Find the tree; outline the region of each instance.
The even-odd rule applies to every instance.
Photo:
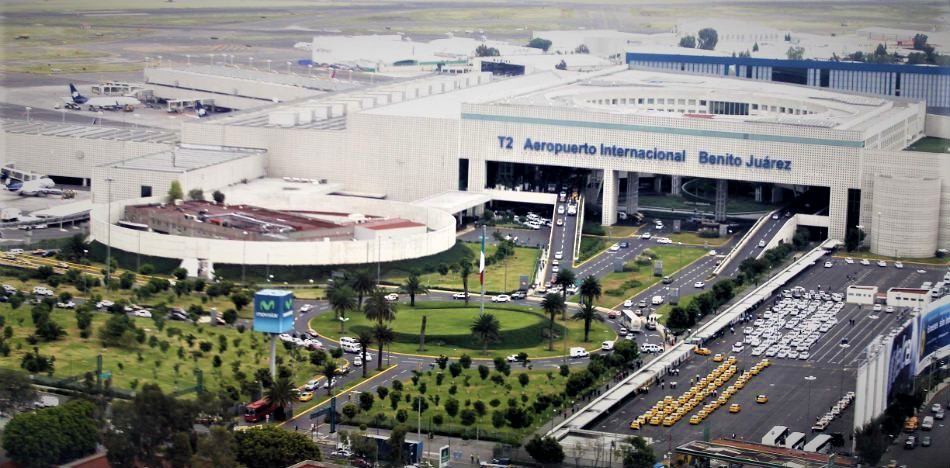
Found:
[[[857,430],[855,434],[855,442],[856,452],[861,461],[871,466],[876,466],[889,445],[889,439],[886,433],[882,429],[882,416],[875,418]]]
[[[172,275],[175,277],[177,281],[183,281],[187,278],[188,272],[185,268],[178,267],[173,270]]]
[[[476,57],[481,57],[500,56],[500,53],[498,49],[482,44],[476,48],[475,53]]]
[[[427,321],[427,315],[424,314],[421,319],[420,334],[420,344],[418,349],[420,352],[425,350],[425,337]]]
[[[554,327],[555,316],[565,308],[564,300],[561,295],[554,293],[547,293],[542,301],[542,307],[547,315],[550,317],[549,338],[549,351],[553,351]]]
[[[203,189],[198,188],[194,188],[188,191],[188,196],[190,200],[201,201],[205,201]]]
[[[171,445],[166,450],[165,458],[173,468],[186,468],[191,466],[192,450],[189,433],[185,432],[179,432],[174,434]]]
[[[99,337],[104,347],[119,347],[128,348],[135,345],[136,329],[133,321],[126,314],[113,314],[99,330]]]
[[[714,50],[718,42],[718,34],[716,30],[711,28],[702,28],[698,33],[698,48],[705,50]]]
[[[373,289],[367,298],[364,311],[366,318],[379,324],[395,320],[396,316],[396,305],[385,298],[386,294],[384,290],[380,289]]]
[[[917,33],[913,38],[913,50],[925,50],[928,40],[928,35]]]
[[[539,463],[544,464],[560,464],[565,458],[563,449],[557,440],[552,437],[540,437],[536,433],[530,441],[525,445],[525,449],[532,458]]]
[[[349,311],[355,310],[357,306],[356,293],[350,286],[343,284],[331,288],[328,292],[328,301],[331,308],[334,312],[336,317],[340,324],[340,332],[343,333],[346,314]]]
[[[359,269],[353,273],[353,274],[350,278],[349,283],[350,287],[357,293],[358,301],[358,308],[362,308],[364,296],[372,291],[375,287],[375,283],[369,271],[365,269]]]
[[[246,291],[236,291],[229,297],[237,310],[240,311],[251,302],[251,298]]]
[[[175,200],[179,200],[184,198],[183,190],[179,181],[173,180],[170,185],[169,189],[167,193],[167,201],[169,204],[174,203]]]
[[[753,52],[758,52],[759,50],[759,46],[757,42],[755,42],[752,49]]]
[[[408,460],[406,460],[405,453],[405,440],[408,429],[407,425],[399,424],[393,428],[387,441],[391,451],[391,454],[396,466],[404,466]]]
[[[295,388],[293,383],[288,377],[279,377],[268,389],[266,395],[267,400],[278,407],[275,413],[275,419],[280,420],[285,420],[287,415],[286,407],[292,404],[295,399]]]
[[[95,418],[95,407],[90,401],[72,400],[60,406],[37,411],[18,414],[12,418],[4,428],[2,435],[2,444],[7,456],[19,466],[28,467],[44,467],[65,462],[93,453],[99,440],[98,423]]]
[[[410,296],[410,306],[415,307],[415,296],[418,294],[427,294],[428,290],[421,282],[417,272],[413,271],[409,273],[409,274],[405,282],[402,287],[402,291]]]
[[[487,353],[487,348],[489,344],[500,340],[500,322],[493,314],[483,313],[477,317],[470,327],[472,334],[478,336],[483,346],[483,353]]]
[[[676,306],[673,307],[667,320],[667,326],[672,329],[677,330],[684,330],[692,325],[689,314],[682,307]]]
[[[211,427],[209,433],[198,438],[197,443],[197,448],[192,459],[192,466],[195,468],[211,468],[231,466],[237,466],[236,451],[236,444],[234,432],[230,431],[224,427],[216,425]]]
[[[795,46],[791,46],[787,51],[787,56],[788,60],[803,60],[804,49],[803,47]]]
[[[66,331],[60,325],[48,318],[36,326],[36,335],[48,342],[56,341],[61,337],[66,335]]]
[[[599,317],[595,312],[594,303],[602,294],[602,286],[599,280],[594,275],[590,275],[582,281],[579,291],[582,301],[585,305],[582,310],[581,315],[585,322],[585,329],[584,340],[586,343],[589,339],[590,324],[592,320]]]
[[[576,275],[570,268],[562,268],[556,275],[554,283],[562,287],[562,292],[563,302],[566,303],[568,287],[573,286],[576,281]],[[565,306],[562,312],[563,314],[562,319],[566,321],[567,317],[566,314],[567,310]]]
[[[85,251],[87,250],[87,246],[84,241],[84,234],[77,234],[70,237],[60,253],[64,258],[71,261],[77,261],[82,259],[85,255]]]
[[[361,330],[358,334],[356,339],[358,344],[360,345],[361,357],[363,363],[362,367],[363,377],[367,377],[367,368],[369,364],[366,362],[367,350],[369,346],[371,346],[375,339],[373,332],[366,330]]]
[[[469,299],[469,294],[468,280],[469,276],[472,272],[473,268],[473,264],[467,260],[464,259],[459,262],[458,267],[458,271],[461,277],[463,287],[463,291],[465,294],[465,304],[468,305]]]
[[[225,200],[225,194],[219,190],[215,190],[212,194],[212,198],[215,202],[219,204],[223,204]]]
[[[679,46],[685,48],[696,48],[696,37],[691,35],[686,35],[680,39]]]
[[[304,434],[288,431],[273,425],[268,425],[255,430],[236,432],[235,435],[237,462],[249,468],[264,468],[290,466],[303,460],[322,460],[320,448]]]
[[[383,349],[384,345],[393,341],[394,337],[393,330],[388,326],[381,324],[377,324],[373,329],[373,333],[378,345],[377,370],[382,370],[382,365]]]
[[[656,462],[656,456],[651,448],[642,437],[637,436],[628,439],[629,447],[625,447],[623,453],[623,464],[624,468],[652,468]]]
[[[913,52],[908,54],[906,63],[909,65],[918,65],[927,63],[927,55],[923,53],[919,52]]]
[[[20,409],[32,404],[36,400],[37,395],[35,390],[28,375],[19,371],[8,369],[0,369],[0,412],[7,414],[15,414]]]
[[[104,440],[104,444],[111,455],[114,450],[120,458],[127,456],[127,452],[131,451],[133,459],[138,461],[140,465],[156,466],[160,465],[158,453],[171,441],[173,434],[184,431],[191,431],[197,410],[193,402],[179,401],[170,396],[166,396],[156,384],[148,383],[141,387],[131,402],[123,401],[113,401],[112,429],[108,431]]]
[[[532,38],[527,45],[527,47],[540,49],[547,52],[551,45],[552,45],[552,41],[541,38]]]
[[[339,367],[335,361],[329,360],[320,370],[320,374],[324,376],[326,380],[327,384],[327,394],[328,396],[332,395],[334,380],[339,369]]]
[[[575,50],[575,53],[584,54],[589,54],[590,52],[589,48],[584,44],[580,44]]]

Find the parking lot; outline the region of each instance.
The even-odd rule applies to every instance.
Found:
[[[661,447],[671,446],[703,438],[703,431],[708,428],[711,437],[734,437],[757,442],[772,427],[778,425],[788,426],[790,431],[804,432],[811,437],[811,427],[847,393],[854,391],[856,363],[870,341],[906,319],[901,310],[876,313],[869,308],[828,300],[829,307],[820,299],[801,302],[814,303],[815,309],[791,329],[786,328],[788,320],[779,331],[783,334],[757,356],[752,356],[754,347],[746,343],[742,351],[732,353],[734,344],[745,339],[743,331],[759,318],[762,329],[766,326],[765,312],[780,302],[781,294],[751,312],[750,320],[706,344],[710,351],[710,356],[695,355],[680,367],[678,376],[671,376],[645,393],[623,403],[588,428],[623,434],[635,434],[650,438]],[[771,365],[749,381],[729,399],[729,404],[739,403],[742,410],[731,414],[725,407],[715,411],[696,426],[688,423],[689,417],[699,410],[695,408],[671,427],[648,425],[638,431],[629,428],[631,421],[666,396],[679,397],[701,376],[705,376],[721,364],[712,360],[716,354],[736,357],[737,376],[764,358],[772,350]],[[936,282],[946,273],[946,267],[908,265],[899,270],[891,264],[884,267],[849,264],[840,259],[831,259],[832,266],[825,269],[821,263],[808,269],[786,287],[799,286],[809,291],[844,294],[848,284],[877,285],[882,292],[891,287],[915,287],[926,281]],[[803,323],[813,316],[833,310],[836,321],[808,348],[806,359],[778,358],[783,336],[807,329]],[[846,449],[850,450],[849,437],[854,411],[849,407],[829,423],[824,433],[843,433]],[[768,402],[760,405],[755,402],[757,395],[767,395]],[[794,298],[786,301],[786,306],[796,303]],[[677,388],[669,389],[674,381]],[[787,313],[784,318],[796,317]]]

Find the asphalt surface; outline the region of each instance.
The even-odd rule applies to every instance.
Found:
[[[897,319],[898,313],[876,315],[867,307],[848,304],[838,313],[838,323],[813,346],[807,361],[770,358],[772,365],[755,377],[728,402],[742,404],[742,412],[733,415],[724,408],[717,410],[700,425],[691,425],[684,418],[671,427],[650,426],[638,431],[629,429],[629,422],[667,394],[677,397],[690,387],[689,380],[697,375],[704,376],[717,365],[708,357],[694,355],[680,369],[680,375],[668,377],[663,389],[655,387],[648,393],[625,402],[589,428],[621,434],[640,435],[654,439],[663,448],[702,438],[704,426],[708,428],[712,437],[735,437],[756,442],[773,426],[784,425],[792,431],[803,432],[810,437],[812,424],[847,392],[855,390],[856,367],[858,359],[872,339],[886,332],[906,319]],[[848,284],[878,285],[882,291],[892,287],[913,287],[925,281],[936,281],[944,275],[946,268],[910,265],[903,268],[851,265],[834,258],[832,268],[825,268],[820,264],[813,266],[785,287],[802,286],[806,289],[844,293]],[[743,338],[738,325],[734,334],[727,333],[707,345],[714,354],[732,355],[730,346]],[[853,418],[853,408],[849,408],[830,425],[825,433],[840,432],[845,435],[846,445],[840,450],[851,451],[848,439]],[[747,346],[743,352],[736,354],[739,368],[748,368],[763,358],[750,356],[751,347]],[[760,394],[768,395],[769,403],[762,405],[754,404],[754,398]],[[752,314],[761,315],[774,301],[767,301]],[[677,381],[677,390],[670,390],[668,383]],[[856,281],[848,281],[848,275],[855,275]],[[842,338],[848,338],[848,343],[842,346]],[[917,273],[918,268],[926,269],[926,273]],[[853,317],[855,325],[848,324]],[[809,375],[816,379],[805,380]]]
[[[894,459],[899,465],[905,465],[909,467],[920,467],[939,466],[938,460],[947,460],[950,454],[950,429],[947,418],[943,420],[935,420],[933,429],[929,431],[919,430],[914,433],[918,440],[918,445],[912,449],[905,448],[904,443],[910,434],[904,433],[897,437],[881,459],[880,463],[884,464]],[[939,403],[943,408],[945,413],[950,412],[950,386],[945,386],[917,415],[921,421],[923,417],[935,415],[930,409],[932,403]],[[920,445],[919,441],[923,436],[930,436],[932,444],[929,448]]]

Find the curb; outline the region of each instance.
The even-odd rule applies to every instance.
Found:
[[[377,378],[396,368],[397,364],[393,364],[374,375],[356,383],[356,384],[338,390],[338,395],[351,391],[364,384],[368,383]],[[285,424],[298,418],[308,412],[313,410],[313,409],[329,402],[332,397],[329,396],[315,403],[311,402],[311,404],[304,409],[300,410],[298,407],[299,413],[295,411],[292,417],[289,421],[285,421],[281,424]]]

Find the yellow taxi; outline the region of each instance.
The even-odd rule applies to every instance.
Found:
[[[721,354],[717,354],[711,359],[715,362],[723,362],[724,358],[725,359],[723,355]]]
[[[304,402],[310,401],[312,400],[314,396],[313,392],[308,391],[304,391],[299,393],[298,398],[299,401]]]
[[[729,411],[731,413],[739,413],[741,410],[741,405],[739,404],[732,404],[731,406],[730,404]]]
[[[737,389],[742,389],[744,386],[744,382],[742,381],[738,381],[733,384],[733,386]]]
[[[767,395],[761,394],[756,397],[756,403],[760,404],[764,404],[768,402],[768,398]]]
[[[758,375],[760,371],[760,367],[758,366],[754,366],[750,371],[751,374],[754,375]]]
[[[662,418],[658,416],[654,416],[649,420],[649,424],[655,426],[660,425],[662,421]]]
[[[348,373],[350,369],[349,368],[349,362],[345,360],[340,360],[342,361],[338,363],[338,366],[335,372],[336,375],[344,375]]]
[[[668,404],[673,401],[673,397],[668,395],[663,398],[663,403]]]
[[[641,428],[641,424],[639,420],[635,420],[631,422],[629,427],[634,430],[638,430]]]
[[[698,416],[702,418],[708,417],[707,416],[711,413],[705,409],[700,409],[697,413]]]
[[[690,417],[689,422],[690,424],[695,425],[699,424],[703,421],[703,417],[701,417],[697,414]]]
[[[764,367],[768,367],[770,364],[770,360],[768,359],[764,359],[759,363]]]
[[[703,347],[697,347],[695,348],[694,349],[694,353],[698,355],[702,355],[704,356],[712,354],[710,349]]]
[[[675,424],[676,420],[673,416],[669,416],[663,419],[663,426],[668,427],[673,426],[671,425]]]
[[[716,400],[720,406],[726,404],[728,400],[728,398],[724,396],[721,396]]]

